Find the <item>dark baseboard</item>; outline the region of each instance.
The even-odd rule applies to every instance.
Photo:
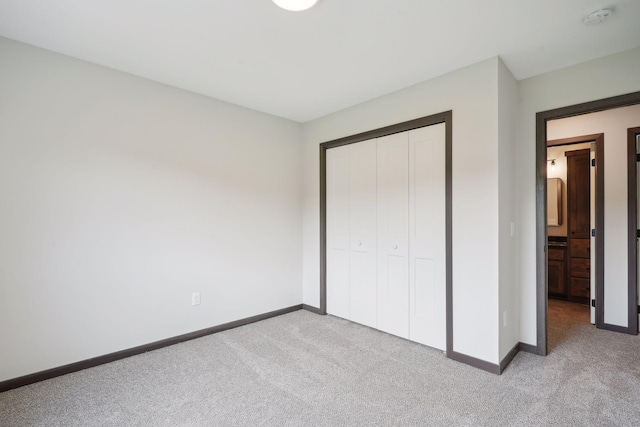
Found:
[[[246,325],[302,309],[303,305],[301,304],[285,308],[226,323],[216,326],[192,332],[158,341],[85,360],[0,382],[0,392],[2,392],[74,372],[108,363],[143,353],[223,331]]]
[[[501,371],[500,365],[491,363],[483,360],[479,359],[460,353],[453,351],[449,351],[451,352],[447,352],[447,357],[458,362],[466,364],[476,368],[481,369],[494,374],[500,375]]]
[[[306,310],[319,315],[323,315],[322,311],[318,308],[306,304],[302,304],[302,309]]]
[[[533,345],[520,342],[519,345],[519,350],[522,351],[538,355],[538,349],[536,345]]]
[[[506,368],[513,359],[516,356],[520,349],[520,343],[516,343],[514,346],[500,363],[499,366],[500,374],[502,374]]]
[[[454,360],[494,374],[501,375],[509,364],[517,354],[519,352],[521,343],[517,343],[507,354],[503,360],[498,364],[495,364],[479,359],[453,351],[447,353],[447,357]]]
[[[635,333],[632,333],[630,328],[611,324],[603,323],[600,329],[612,331],[622,333],[636,335]]]

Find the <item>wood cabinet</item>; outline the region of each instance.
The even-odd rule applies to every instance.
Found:
[[[549,242],[548,251],[548,289],[549,297],[564,299],[567,299],[566,272],[566,256],[567,250],[566,243],[558,242]]]
[[[591,272],[590,257],[590,149],[565,152],[567,159],[567,216],[568,270],[569,283],[567,299],[573,302],[588,304],[590,293],[590,276]]]
[[[575,302],[588,304],[590,293],[590,277],[591,273],[590,258],[590,239],[569,239],[569,300]]]

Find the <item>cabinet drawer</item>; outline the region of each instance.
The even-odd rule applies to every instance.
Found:
[[[575,277],[590,278],[590,259],[571,258],[570,263],[570,276]]]
[[[565,252],[566,252],[564,248],[551,248],[551,246],[548,250],[548,259],[551,260],[555,260],[560,261],[564,260],[565,256]]]
[[[566,295],[565,282],[565,262],[556,260],[549,260],[548,265],[548,292],[559,295]]]
[[[571,296],[576,297],[583,297],[588,298],[590,295],[590,280],[582,278],[570,278],[570,290]]]
[[[573,258],[590,258],[590,239],[570,239],[569,245],[570,249],[570,256]]]

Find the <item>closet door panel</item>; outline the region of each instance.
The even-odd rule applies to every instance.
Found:
[[[377,317],[378,329],[405,338],[409,338],[409,300],[408,271],[409,267],[408,250],[409,216],[408,133],[404,132],[377,139],[377,184],[378,244]]]
[[[415,281],[413,303],[413,311],[414,317],[429,319],[433,319],[435,315],[435,303],[437,295],[437,287],[435,273],[435,263],[433,259],[421,258],[416,257],[414,260],[414,277]],[[413,335],[420,331],[416,330]]]
[[[327,241],[326,249],[327,263],[327,312],[338,317],[349,319],[349,199],[349,148],[345,146],[326,150],[326,192],[326,201],[327,223],[326,233]]]
[[[376,282],[377,278],[376,235],[376,196],[377,181],[376,170],[377,164],[375,139],[349,145],[349,215],[350,249],[349,304],[350,320],[375,328],[377,323],[377,301]]]
[[[445,124],[441,124],[409,131],[409,181],[410,185],[409,210],[409,253],[410,313],[410,340],[444,350],[446,343],[446,322],[445,219]]]

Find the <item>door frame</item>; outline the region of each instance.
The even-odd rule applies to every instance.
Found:
[[[547,325],[548,321],[547,292],[547,261],[546,257],[547,245],[547,163],[547,121],[570,117],[622,107],[640,104],[640,92],[634,92],[628,94],[577,104],[536,113],[536,295],[537,333],[536,354],[544,355],[548,353]],[[630,333],[626,328],[620,328]],[[599,231],[603,228],[596,226]]]
[[[446,283],[445,287],[446,301],[446,353],[448,357],[455,358],[453,347],[452,280],[452,149],[452,110],[388,126],[322,143],[319,145],[320,201],[320,301],[319,314],[326,315],[326,301],[327,297],[326,280],[327,276],[326,271],[327,266],[326,251],[326,151],[329,149],[419,128],[445,123],[445,258],[445,265]]]
[[[636,142],[638,135],[640,135],[640,127],[635,127],[627,129],[628,167],[628,280],[629,284],[628,315],[628,333],[633,334],[638,334],[638,285],[637,258],[638,254],[637,245],[638,237],[637,233],[638,227],[637,212],[638,208],[637,185],[638,164],[636,156],[637,151]]]

